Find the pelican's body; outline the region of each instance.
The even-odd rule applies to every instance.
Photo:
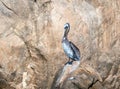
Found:
[[[64,35],[62,39],[62,46],[66,55],[71,59],[73,60],[71,61],[79,61],[80,59],[80,52],[78,48],[71,42],[67,39],[67,36],[70,29],[70,27],[69,23],[66,23],[64,26],[65,31],[64,34]]]

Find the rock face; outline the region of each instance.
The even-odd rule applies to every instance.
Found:
[[[71,29],[69,35],[69,40],[76,44],[81,51],[81,60],[80,67],[71,75],[76,78],[72,80],[66,80],[61,89],[120,89],[120,28],[120,0],[51,0],[1,0],[0,3],[0,47],[0,89],[54,89],[54,83],[56,80],[55,76],[57,76],[56,73],[59,73],[58,69],[61,69],[68,60],[68,59],[65,55],[61,46],[61,41],[63,34],[64,30],[63,29],[63,25],[68,21],[71,25]]]

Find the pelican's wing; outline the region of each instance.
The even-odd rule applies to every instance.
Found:
[[[73,50],[75,54],[73,55],[76,57],[78,57],[76,58],[80,60],[80,52],[78,48],[71,42],[70,43],[71,47]]]

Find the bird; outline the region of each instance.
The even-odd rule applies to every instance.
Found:
[[[62,46],[65,53],[69,59],[69,62],[68,60],[67,64],[70,63],[70,64],[74,61],[80,61],[80,52],[76,45],[72,43],[72,42],[68,40],[68,34],[70,30],[70,25],[71,24],[67,23],[65,24],[64,25],[64,34],[62,38]]]

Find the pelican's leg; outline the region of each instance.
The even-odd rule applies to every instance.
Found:
[[[69,60],[65,63],[65,65],[71,62],[70,60],[71,60],[69,56]]]
[[[71,65],[73,62],[73,60],[71,60]]]

